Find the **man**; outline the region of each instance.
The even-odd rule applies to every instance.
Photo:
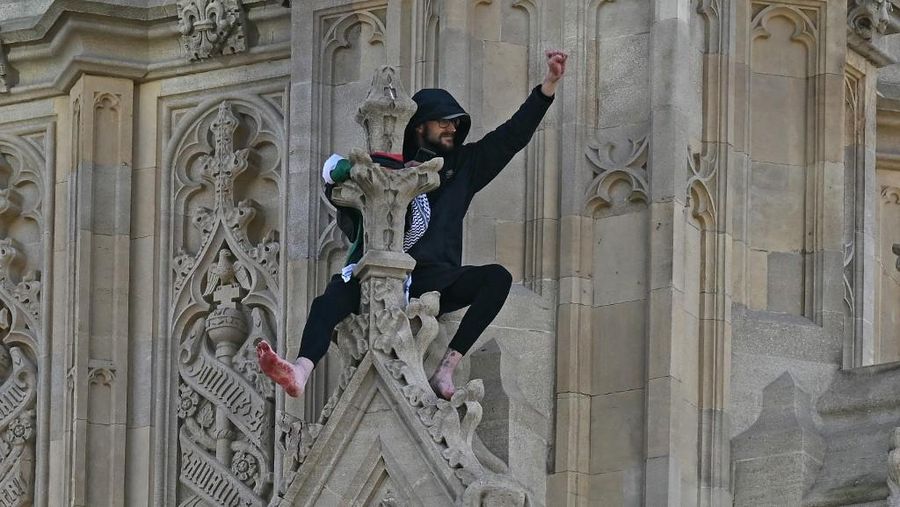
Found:
[[[445,158],[440,174],[441,186],[427,195],[426,204],[429,210],[428,227],[417,241],[408,243],[407,252],[418,262],[411,276],[410,297],[417,297],[429,291],[441,291],[441,314],[469,307],[438,368],[428,381],[440,398],[449,399],[455,391],[451,377],[461,359],[500,311],[508,295],[512,279],[508,271],[500,265],[461,266],[463,220],[474,195],[492,181],[517,153],[526,146],[553,100],[558,82],[565,73],[567,55],[560,51],[546,51],[548,70],[543,83],[535,88],[511,119],[475,143],[463,144],[471,125],[470,117],[447,91],[440,89],[422,89],[412,97],[419,107],[406,127],[402,157],[408,167],[422,161],[422,153],[431,153]],[[301,394],[315,361],[305,356],[303,350],[308,339],[325,344],[312,347],[318,350],[327,349],[330,330],[341,320],[313,322],[318,298],[310,312],[307,327],[329,328],[328,337],[321,333],[307,335],[305,330],[299,359],[293,364],[279,358],[264,341],[258,347],[261,368],[292,396]],[[355,301],[331,312],[332,318],[358,311],[359,287],[356,281]]]
[[[351,242],[343,268],[340,273],[333,275],[323,294],[313,300],[303,333],[297,360],[291,363],[279,358],[267,342],[261,341],[256,347],[261,370],[283,387],[289,396],[296,397],[302,395],[309,376],[317,363],[326,354],[334,328],[349,315],[359,311],[361,292],[360,282],[353,274],[353,270],[363,255],[363,218],[358,210],[337,206],[337,225]],[[404,240],[404,252],[421,237],[427,227],[430,213],[426,196],[420,195],[410,204]],[[349,179],[351,164],[348,159],[334,153],[325,163],[322,170],[326,196],[330,201],[333,186]],[[373,162],[390,169],[404,169],[404,164],[401,155],[379,152],[370,153]]]

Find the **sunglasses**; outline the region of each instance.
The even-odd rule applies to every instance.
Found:
[[[460,123],[460,118],[454,118],[452,119],[444,119],[436,120],[439,127],[442,128],[447,128],[452,124],[457,129]]]

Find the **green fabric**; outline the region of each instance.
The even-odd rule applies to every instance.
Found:
[[[353,220],[356,224],[351,241],[350,248],[347,252],[347,259],[344,263],[344,266],[358,262],[362,258],[363,242],[363,227],[362,214],[358,211],[351,208],[347,208],[348,213],[353,213]],[[329,174],[331,180],[336,184],[342,183],[350,179],[350,170],[354,167],[347,158],[342,158],[334,167]]]
[[[348,251],[348,254],[344,266],[351,264],[356,263],[361,259],[363,251],[363,219],[361,214],[356,210],[351,210],[354,212],[356,224],[355,238],[352,238],[352,243]]]
[[[354,237],[350,238],[352,242],[350,247],[348,253],[344,266],[351,264],[356,263],[361,259],[363,251],[363,219],[361,214],[357,210],[347,209],[354,214],[354,219],[356,226]],[[349,179],[352,165],[348,159],[341,159],[330,173],[332,180],[337,184],[341,183]]]
[[[330,172],[330,176],[335,183],[340,183],[349,179],[350,173],[352,166],[349,160],[345,159],[341,159],[336,165],[334,169]]]

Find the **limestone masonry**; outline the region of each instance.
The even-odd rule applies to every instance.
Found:
[[[579,506],[900,506],[900,0],[0,0],[0,507]],[[439,185],[440,158],[406,171],[384,171],[366,153],[399,150],[414,91],[432,86],[448,89],[472,115],[472,141],[506,120],[544,76],[544,49],[561,49],[571,56],[555,100],[529,146],[474,200],[465,224],[464,263],[504,265],[515,281],[505,308],[461,365],[451,401],[437,398],[426,381],[459,323],[459,313],[438,318],[439,293],[406,302],[402,285],[414,262],[402,250],[404,209],[412,198]],[[361,312],[338,325],[333,346],[300,399],[287,398],[258,368],[254,345],[262,339],[293,360],[310,303],[341,266],[348,246],[320,182],[321,165],[335,151],[352,160],[351,180],[335,188],[334,201],[364,213],[367,253],[358,267],[363,292]]]

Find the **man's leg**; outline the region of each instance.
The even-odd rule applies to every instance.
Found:
[[[348,316],[359,311],[360,295],[360,286],[358,280],[354,278],[345,283],[339,275],[335,275],[322,295],[313,300],[301,340],[300,350],[296,361],[291,363],[279,357],[264,340],[257,345],[257,350],[260,366],[263,372],[284,388],[286,393],[294,398],[302,395],[308,378],[314,367],[325,354],[329,346],[332,333],[335,327]]]
[[[441,313],[448,313],[469,306],[467,311],[438,368],[428,381],[439,396],[448,400],[455,391],[452,381],[453,372],[463,356],[481,335],[501,310],[509,293],[512,281],[510,273],[501,265],[476,266],[465,273],[441,293]]]

